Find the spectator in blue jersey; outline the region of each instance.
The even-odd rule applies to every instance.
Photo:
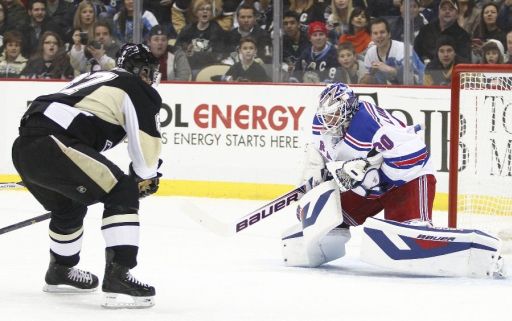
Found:
[[[133,26],[134,4],[134,0],[124,0],[123,5],[119,12],[115,14],[113,19],[114,25],[114,33],[116,37],[122,44],[127,43],[133,42]],[[156,18],[153,13],[145,9],[142,14],[142,31],[143,39],[146,40],[148,39],[150,31],[155,25],[158,25],[158,22]]]
[[[403,84],[404,43],[396,40],[392,40],[388,23],[386,19],[382,18],[376,18],[370,22],[370,28],[372,40],[374,44],[367,51],[364,58],[364,63],[368,73],[360,81],[360,83],[371,84]],[[421,84],[423,80],[424,65],[423,64],[412,48],[411,49],[412,53],[411,58],[411,64],[413,68],[415,77],[414,82],[417,84]]]
[[[308,29],[308,35],[311,45],[303,51],[295,68],[295,76],[299,81],[312,83],[321,82],[332,82],[336,70],[339,66],[337,55],[336,47],[327,41],[327,29],[325,23],[318,21],[316,21],[309,24]]]

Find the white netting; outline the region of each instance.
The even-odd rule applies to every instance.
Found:
[[[460,77],[460,85],[459,106],[460,114],[458,191],[457,214],[458,226],[478,228],[496,233],[512,228],[512,73],[491,72],[461,72]]]

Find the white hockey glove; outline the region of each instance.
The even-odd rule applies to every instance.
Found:
[[[378,183],[378,175],[377,170],[384,159],[380,153],[367,158],[359,158],[347,161],[342,161],[330,162],[326,164],[327,167],[342,192],[353,189],[361,185],[361,184],[365,185],[365,189],[372,189],[377,187]],[[370,170],[374,170],[371,175],[368,175]]]

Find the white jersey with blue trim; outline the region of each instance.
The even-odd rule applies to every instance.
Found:
[[[423,175],[435,173],[430,157],[423,139],[416,133],[415,126],[407,126],[384,109],[368,102],[360,101],[359,110],[353,117],[350,124],[343,137],[338,137],[325,132],[317,114],[314,118],[312,128],[314,146],[324,158],[325,162],[336,161],[344,161],[359,158],[367,158],[370,151],[374,148],[383,155],[383,162],[379,170],[380,181],[383,185],[384,191],[404,184]]]

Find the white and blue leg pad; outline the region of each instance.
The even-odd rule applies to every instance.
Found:
[[[500,255],[501,249],[501,241],[497,238],[479,230],[439,228],[427,226],[416,226],[403,223],[372,218],[368,218],[363,226],[363,235],[361,249],[361,261],[398,271],[415,274],[439,276],[488,277],[504,277],[503,260]]]
[[[343,222],[340,199],[340,194],[339,189],[335,182],[331,180],[323,183],[317,186],[304,195],[299,202],[299,218],[301,222],[292,226],[285,231],[282,236],[282,244],[284,263],[288,266],[311,267],[317,267],[325,263],[341,257],[345,255],[345,244],[350,238],[350,233],[348,229],[341,229],[335,228]]]

